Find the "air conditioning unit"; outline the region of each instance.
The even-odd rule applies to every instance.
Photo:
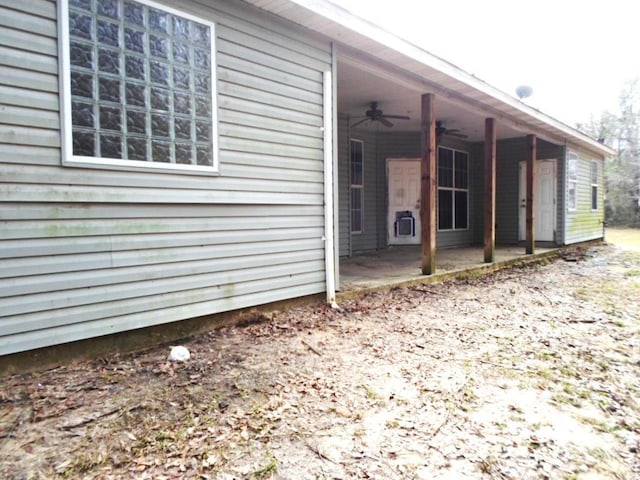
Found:
[[[395,237],[414,237],[416,229],[415,227],[416,223],[415,217],[411,211],[402,211],[396,212],[395,231]]]

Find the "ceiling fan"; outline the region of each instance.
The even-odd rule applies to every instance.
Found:
[[[411,120],[409,116],[401,115],[392,115],[384,114],[383,111],[378,108],[378,102],[372,101],[370,104],[370,109],[365,112],[365,118],[354,123],[350,128],[354,128],[368,121],[376,121],[381,123],[387,127],[392,127],[393,123],[389,119]]]
[[[439,138],[443,136],[443,135],[461,138],[467,138],[468,136],[464,134],[458,129],[447,129],[443,121],[438,120],[436,123],[436,130],[435,128],[436,137]]]

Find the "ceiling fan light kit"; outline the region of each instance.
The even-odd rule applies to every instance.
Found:
[[[377,101],[372,101],[369,105],[369,109],[365,111],[365,116],[351,125],[352,129],[364,124],[368,122],[372,123],[377,122],[388,128],[393,127],[395,124],[388,119],[401,120],[410,120],[409,116],[404,115],[386,114],[380,109]],[[436,123],[435,133],[437,138],[441,138],[443,136],[447,136],[461,138],[467,138],[468,136],[464,134],[458,129],[448,129],[443,121],[439,119]]]
[[[405,115],[397,115],[385,114],[382,110],[378,108],[378,102],[373,100],[370,104],[370,109],[365,112],[365,118],[362,119],[351,125],[351,128],[354,128],[366,122],[378,122],[387,127],[392,127],[394,124],[388,119],[406,120],[410,120],[410,117]]]
[[[460,138],[467,138],[468,136],[464,134],[458,129],[447,129],[443,121],[439,120],[436,123],[435,133],[438,138],[442,137],[443,135],[448,136]]]

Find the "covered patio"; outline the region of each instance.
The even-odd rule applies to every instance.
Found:
[[[603,157],[613,151],[582,132],[543,113],[511,95],[418,46],[350,13],[337,3],[311,0],[284,1],[248,0],[254,4],[306,28],[331,41],[332,69],[324,72],[324,107],[325,227],[327,287],[327,299],[332,303],[336,282],[342,292],[404,282],[426,283],[462,272],[495,270],[512,263],[533,261],[554,253],[545,247],[557,247],[600,238],[603,215]]]
[[[521,101],[500,93],[502,103],[493,101],[491,105],[469,100],[466,96],[475,88],[467,85],[464,91],[453,92],[455,80],[424,81],[432,72],[422,64],[418,67],[421,80],[403,70],[390,69],[381,59],[340,49],[337,56],[337,150],[338,230],[338,291],[343,295],[400,285],[430,283],[457,276],[497,270],[513,264],[535,262],[564,244],[562,233],[564,185],[564,142],[544,122],[526,123]],[[551,164],[547,178],[537,178],[542,161]],[[524,120],[514,117],[516,111]]]
[[[495,261],[489,264],[484,262],[482,246],[437,249],[435,255],[438,266],[437,273],[428,276],[422,275],[421,252],[421,245],[407,245],[403,246],[393,246],[383,250],[356,255],[340,260],[340,295],[348,296],[396,287],[439,282],[453,278],[489,272],[513,266],[534,263],[558,255],[560,251],[559,247],[549,248],[536,247],[536,254],[526,254],[522,246],[514,245],[498,245],[495,250]]]

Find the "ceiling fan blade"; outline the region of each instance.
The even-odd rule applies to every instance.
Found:
[[[445,135],[454,137],[463,138],[468,138],[468,135],[467,135],[460,133],[453,132],[453,133],[449,131],[450,132],[446,132]]]
[[[377,118],[381,123],[387,127],[392,127],[393,125],[393,123],[388,120],[384,117]]]
[[[410,118],[409,116],[399,115],[392,115],[384,114],[383,116],[386,118],[396,119],[409,120],[410,120]]]
[[[351,125],[351,128],[354,128],[370,120],[370,118],[368,117],[365,118]]]

